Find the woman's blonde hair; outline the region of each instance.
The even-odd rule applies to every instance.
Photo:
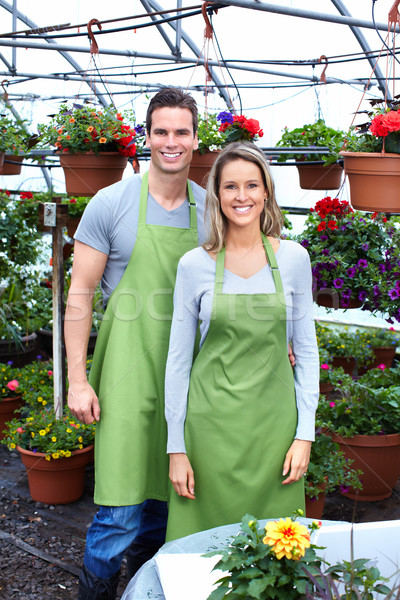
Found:
[[[263,211],[260,216],[260,228],[263,234],[279,238],[283,224],[283,217],[281,211],[276,202],[274,183],[267,161],[262,151],[251,142],[233,142],[221,151],[213,166],[208,179],[206,191],[206,222],[208,230],[208,239],[203,245],[205,250],[219,252],[225,244],[228,227],[228,222],[221,209],[219,195],[219,191],[222,169],[228,163],[239,159],[247,161],[257,165],[260,169],[264,186],[268,193],[268,197],[265,202]]]

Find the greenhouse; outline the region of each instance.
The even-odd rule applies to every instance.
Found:
[[[0,354],[1,558],[0,597],[9,600],[52,599],[107,600],[256,598],[261,599],[400,598],[400,111],[399,62],[400,0],[279,0],[272,3],[254,0],[161,3],[157,0],[107,2],[0,0],[2,31],[0,35]]]

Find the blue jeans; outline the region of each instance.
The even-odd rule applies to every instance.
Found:
[[[108,578],[119,571],[123,557],[127,549],[135,542],[135,546],[141,545],[158,548],[164,543],[167,518],[167,503],[156,500],[148,500],[138,505],[113,507],[109,506],[101,506],[96,514],[87,534],[84,564],[96,577]]]

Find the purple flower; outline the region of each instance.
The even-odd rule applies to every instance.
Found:
[[[12,366],[13,364],[13,360],[12,362],[11,360],[7,362],[7,364],[8,366]]]
[[[384,273],[386,271],[386,267],[385,264],[381,263],[378,266],[378,268],[380,272],[380,273]]]
[[[369,247],[369,244],[365,243],[361,245],[361,247],[364,251],[368,251]]]
[[[234,119],[232,114],[231,113],[227,111],[222,111],[224,112],[219,113],[217,117],[218,120],[222,122],[220,123],[233,123]]]
[[[362,269],[367,268],[368,264],[367,260],[365,259],[360,259],[357,264],[360,269]]]
[[[359,222],[360,222],[364,224],[366,224],[366,223],[365,219],[361,218],[360,217]]]
[[[340,230],[345,231],[347,229],[347,225],[343,224],[340,226]]]
[[[356,268],[355,267],[351,267],[346,270],[348,271],[346,271],[349,277],[352,278],[355,276],[356,272]]]
[[[388,293],[389,297],[393,300],[399,297],[400,295],[399,290],[395,288],[392,288]]]
[[[333,284],[336,289],[341,289],[344,283],[343,279],[339,278],[335,278],[337,279],[334,279]]]
[[[374,285],[373,288],[373,292],[374,296],[379,296],[380,294],[380,289],[378,285]]]
[[[322,252],[322,254],[326,256],[329,255],[330,252],[329,249],[323,249]]]
[[[328,240],[328,235],[327,237],[324,233],[323,235],[321,235],[320,239],[321,241],[325,241]]]
[[[307,248],[308,247],[310,243],[309,240],[305,239],[301,241],[301,245],[305,248]]]
[[[363,291],[360,291],[358,295],[358,299],[363,302],[366,300],[367,296],[367,295],[366,291],[362,290]]]
[[[348,486],[342,485],[340,487],[340,491],[343,493],[348,493],[350,489]]]
[[[145,127],[142,125],[138,125],[134,127],[136,134],[140,135],[144,135],[145,133]]]
[[[341,294],[342,298],[346,300],[350,299],[351,295],[352,295],[352,291],[350,289],[346,289],[341,292]]]

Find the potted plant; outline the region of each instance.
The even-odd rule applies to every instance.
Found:
[[[397,382],[386,387],[380,386],[381,372],[374,381],[374,369],[356,380],[344,373],[337,373],[334,384],[335,400],[327,401],[321,397],[317,412],[317,424],[323,427],[339,445],[347,458],[354,460],[353,468],[364,471],[361,479],[363,487],[360,492],[352,488],[346,494],[349,498],[370,501],[389,497],[400,475],[400,419],[399,374],[395,375]],[[397,372],[398,368],[391,372]]]
[[[344,148],[340,153],[344,160],[344,167],[346,174],[349,178],[351,202],[354,207],[361,210],[371,211],[400,212],[400,197],[398,192],[400,185],[400,103],[398,97],[392,100],[370,100],[371,110],[366,112],[370,118],[368,122],[353,128],[348,137]]]
[[[325,502],[325,495],[332,492],[338,488],[343,492],[349,491],[350,486],[353,490],[363,488],[359,478],[362,474],[362,470],[356,470],[352,468],[353,460],[346,458],[344,452],[340,450],[339,445],[335,442],[327,435],[319,430],[317,430],[315,440],[312,444],[310,460],[305,480],[306,502],[306,517],[321,519]]]
[[[26,153],[30,145],[30,141],[32,137],[28,132],[26,126],[26,121],[20,119],[16,120],[7,118],[5,115],[0,115],[0,152],[1,156],[0,167],[0,175],[18,175],[21,171],[21,165],[23,158],[23,154]]]
[[[290,131],[285,126],[280,140],[276,143],[277,147],[293,148],[312,147],[327,147],[328,151],[324,154],[296,151],[280,154],[277,162],[284,162],[295,158],[300,180],[300,188],[305,189],[336,189],[340,187],[343,169],[337,162],[340,150],[342,149],[345,136],[344,132],[328,127],[323,119],[318,119],[315,123],[296,128]],[[306,164],[317,161],[324,161],[324,164]]]
[[[330,374],[332,370],[331,362],[332,358],[328,350],[321,344],[319,348],[320,376],[319,377],[320,395],[321,394],[328,396],[333,388],[332,384],[330,380]]]
[[[367,366],[370,369],[383,365],[386,367],[391,367],[393,363],[396,353],[396,349],[399,344],[400,338],[399,333],[395,331],[393,327],[388,328],[373,328],[363,331],[357,331],[364,347],[370,347],[375,357]]]
[[[85,472],[86,466],[93,458],[94,425],[84,425],[77,421],[65,407],[62,419],[57,419],[53,408],[49,408],[43,404],[51,405],[52,399],[52,388],[46,386],[32,392],[26,392],[25,397],[26,402],[32,406],[36,403],[37,408],[30,410],[29,414],[19,418],[15,418],[9,422],[5,437],[2,441],[10,450],[18,450],[27,472],[30,494],[33,500],[49,504],[64,504],[72,502],[80,498],[83,492]]]
[[[66,179],[66,188],[69,195],[93,196],[98,190],[121,179],[129,157],[135,157],[137,149],[135,128],[123,123],[124,116],[113,106],[99,109],[89,105],[81,106],[74,105],[71,109],[67,104],[61,104],[59,112],[52,116],[51,123],[39,125],[42,143],[54,145],[57,149]]]
[[[367,215],[358,211],[353,211],[348,202],[326,197],[315,204],[306,220],[303,232],[294,238],[308,250],[312,264],[314,297],[318,304],[329,307],[338,308],[360,307],[373,313],[384,312],[388,318],[400,319],[399,304],[396,299],[400,296],[400,235],[394,219],[390,220],[378,213]]]
[[[200,116],[198,123],[198,137],[199,145],[198,150],[193,153],[193,158],[190,165],[189,178],[199,184],[205,187],[208,174],[215,160],[218,151],[231,142],[243,140],[252,141],[256,141],[263,136],[263,132],[258,121],[254,119],[248,119],[243,115],[235,115],[228,111],[223,111],[218,114],[210,114],[204,117]]]
[[[326,325],[322,325],[316,322],[316,330],[319,348],[325,350],[331,357],[331,364],[335,369],[330,370],[327,376],[332,384],[334,373],[336,368],[343,368],[346,373],[350,375],[354,374],[356,368],[358,369],[372,361],[374,357],[371,347],[365,344],[359,333],[350,331],[347,326],[333,328]]]
[[[19,369],[13,368],[11,360],[8,364],[1,364],[0,367],[0,441],[4,436],[4,431],[5,423],[12,419],[16,410],[22,407],[23,403],[22,396],[23,386],[19,376]]]

